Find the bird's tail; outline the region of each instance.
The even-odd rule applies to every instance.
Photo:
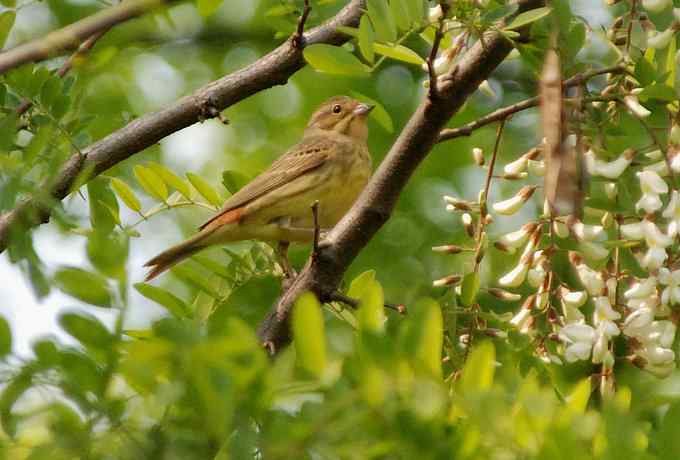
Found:
[[[202,242],[210,233],[201,232],[179,244],[172,247],[161,253],[144,264],[145,267],[151,267],[145,278],[147,282],[153,279],[176,264],[189,257],[195,253],[203,249],[208,246]]]

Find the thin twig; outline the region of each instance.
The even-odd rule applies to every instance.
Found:
[[[437,27],[435,30],[435,34],[433,44],[427,59],[427,66],[429,78],[429,90],[428,95],[431,100],[437,98],[437,76],[435,72],[434,65],[441,41],[444,35],[443,31],[444,25],[444,20],[448,11],[448,5],[444,2],[440,2],[440,6],[442,13]]]
[[[525,100],[497,110],[489,114],[467,124],[457,128],[448,128],[441,131],[437,142],[441,142],[459,137],[468,136],[474,131],[489,124],[502,120],[518,112],[537,106],[540,102],[539,97],[533,97]],[[575,75],[563,81],[563,86],[568,87],[580,85],[592,78],[599,75],[613,73],[621,73],[626,71],[622,66],[618,65],[600,69],[594,70]]]
[[[110,26],[95,33],[82,43],[78,48],[62,65],[56,72],[57,77],[63,78],[72,68],[75,62],[85,56],[92,48],[95,44],[112,26]],[[16,109],[16,114],[19,116],[23,115],[34,103],[29,99],[25,99]]]
[[[343,303],[349,306],[354,309],[358,308],[360,303],[358,299],[348,296],[338,291],[330,295],[329,301],[335,301]],[[404,316],[407,312],[406,306],[402,304],[395,304],[386,302],[383,304],[386,309],[390,309],[395,311]]]
[[[304,6],[302,14],[298,20],[297,29],[292,39],[292,43],[294,47],[298,49],[302,49],[305,45],[304,32],[305,23],[311,11],[311,7],[308,0],[304,0]]]
[[[319,249],[319,239],[320,231],[318,211],[319,207],[319,201],[317,200],[312,204],[311,208],[313,216],[314,233],[313,234],[313,254],[312,252],[313,257],[317,257]]]

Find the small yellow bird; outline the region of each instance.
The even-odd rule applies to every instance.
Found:
[[[184,259],[208,246],[249,239],[279,242],[285,246],[289,242],[312,242],[314,230],[314,221],[311,205],[318,200],[318,220],[320,229],[328,229],[334,226],[352,205],[367,183],[372,171],[372,161],[367,145],[368,130],[367,117],[373,107],[345,96],[336,96],[323,103],[312,116],[304,132],[302,141],[291,148],[266,170],[228,199],[220,212],[201,226],[199,233],[187,240],[163,252],[146,263],[151,269],[146,277],[147,282]]]

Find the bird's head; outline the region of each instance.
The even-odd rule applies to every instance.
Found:
[[[322,104],[312,116],[305,131],[310,133],[322,131],[342,134],[364,142],[367,140],[368,134],[367,117],[374,106],[361,102],[346,96],[335,96]]]

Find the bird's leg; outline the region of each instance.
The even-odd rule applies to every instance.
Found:
[[[313,248],[312,257],[315,258],[318,256],[319,244],[320,231],[318,214],[319,202],[317,199],[312,205],[311,208],[313,216],[314,231],[313,236]]]
[[[287,241],[279,241],[277,246],[276,251],[279,261],[284,273],[286,280],[290,280],[294,279],[297,275],[295,271],[292,267],[288,258],[288,249],[291,244]]]

